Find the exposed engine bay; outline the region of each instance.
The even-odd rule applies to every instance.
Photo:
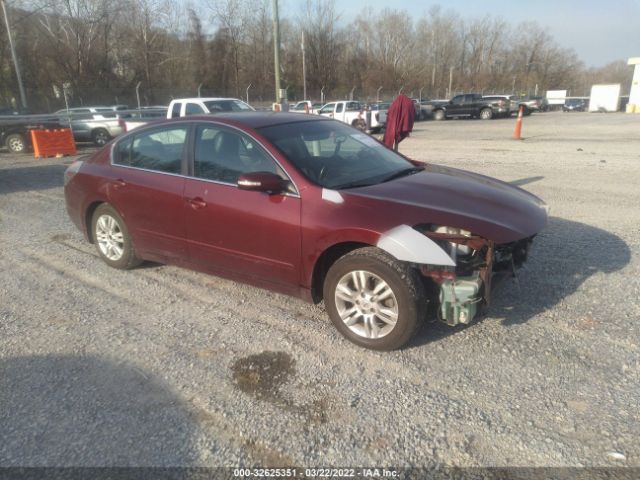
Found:
[[[499,275],[515,275],[516,270],[521,267],[526,260],[533,236],[506,244],[495,245],[493,241],[474,235],[467,231],[457,228],[429,225],[419,225],[416,229],[440,245],[442,249],[450,255],[457,266],[453,267],[422,265],[421,272],[424,276],[430,278],[438,287],[437,297],[439,304],[437,312],[439,319],[451,326],[470,323],[477,314],[480,306],[490,304],[492,285],[495,277]]]

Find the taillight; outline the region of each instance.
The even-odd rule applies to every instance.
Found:
[[[78,172],[83,163],[82,161],[78,160],[72,163],[66,170],[64,174],[64,185],[66,186],[69,182]]]

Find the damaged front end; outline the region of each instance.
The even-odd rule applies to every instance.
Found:
[[[424,276],[431,279],[438,289],[437,296],[439,303],[437,314],[439,319],[451,326],[470,323],[477,314],[480,307],[490,305],[492,285],[496,276],[507,274],[515,276],[515,272],[526,260],[533,236],[506,244],[496,245],[492,241],[458,228],[428,225],[422,225],[415,228],[442,247],[455,263],[455,267],[449,267],[430,265],[421,265],[421,272]]]

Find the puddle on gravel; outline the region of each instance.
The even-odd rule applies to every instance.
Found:
[[[283,352],[278,352],[266,351],[261,353],[241,358],[235,362],[232,366],[233,377],[239,389],[244,392],[251,394],[259,398],[268,398],[272,399],[277,397],[280,389],[295,373],[295,361],[287,354]]]
[[[241,358],[234,362],[231,368],[234,380],[238,389],[261,400],[265,400],[286,410],[304,416],[310,424],[327,423],[329,404],[326,398],[315,399],[307,403],[300,405],[295,404],[291,399],[282,395],[281,388],[292,379],[295,374],[295,361],[285,352],[266,351],[261,353]]]

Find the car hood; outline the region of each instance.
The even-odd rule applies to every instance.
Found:
[[[395,221],[413,226],[422,223],[429,223],[465,229],[499,244],[511,242],[534,235],[545,227],[548,208],[542,200],[520,188],[492,178],[466,171],[435,165],[426,165],[424,170],[418,173],[380,184],[343,191],[346,195],[374,200],[374,207],[379,214],[391,216]]]

